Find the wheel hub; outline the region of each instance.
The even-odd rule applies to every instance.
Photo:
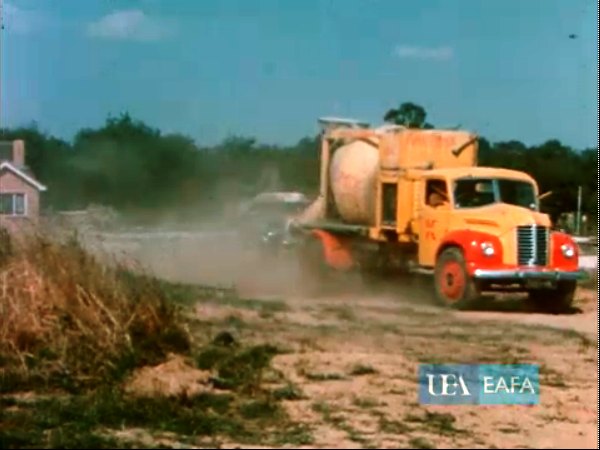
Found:
[[[463,270],[460,264],[455,261],[450,261],[444,265],[440,278],[441,290],[444,295],[449,301],[454,302],[458,301],[462,297],[465,287],[465,279]]]

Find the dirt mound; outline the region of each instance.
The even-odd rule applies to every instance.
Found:
[[[153,397],[157,396],[174,397],[183,395],[189,397],[213,390],[209,382],[211,376],[211,372],[196,369],[189,364],[184,357],[177,355],[170,355],[168,361],[159,365],[152,367],[146,367],[136,370],[124,387],[125,392],[131,395],[142,397]]]

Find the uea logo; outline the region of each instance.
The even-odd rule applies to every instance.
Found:
[[[421,403],[429,404],[539,404],[539,369],[537,365],[421,365],[419,374],[420,394]]]
[[[467,396],[471,395],[464,380],[463,376],[459,375],[457,376],[453,374],[444,373],[439,376],[441,380],[441,384],[442,388],[440,393],[435,393],[434,384],[435,379],[436,375],[432,374],[427,374],[428,382],[428,391],[430,395],[435,396],[443,396],[456,395],[456,391],[450,391],[450,388],[455,389],[459,387],[461,391],[459,395]]]

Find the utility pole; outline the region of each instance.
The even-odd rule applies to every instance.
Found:
[[[2,129],[3,131],[2,124],[2,103],[3,99],[2,86],[2,71],[3,67],[2,63],[2,59],[3,53],[2,55],[3,33],[4,29],[3,14],[3,0],[0,0],[0,134],[3,134]]]
[[[578,189],[577,213],[576,228],[576,233],[579,237],[581,230],[581,226],[582,218],[581,214],[582,202],[582,186],[580,185]]]

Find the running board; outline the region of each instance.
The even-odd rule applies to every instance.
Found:
[[[354,225],[331,221],[316,221],[312,222],[300,224],[299,223],[298,227],[308,230],[312,230],[319,229],[325,231],[349,234],[354,234],[359,235],[368,236],[369,231],[369,227],[361,225]]]
[[[425,275],[432,276],[434,275],[434,270],[432,269],[420,267],[410,268],[410,272],[413,273],[421,275]]]

